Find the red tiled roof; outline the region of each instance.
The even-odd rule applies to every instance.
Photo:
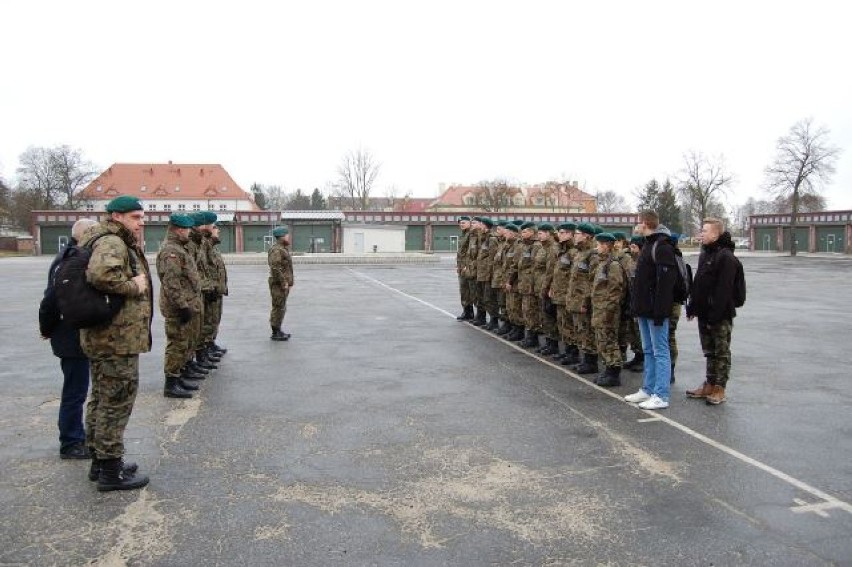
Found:
[[[115,163],[97,177],[81,192],[81,198],[94,200],[111,199],[119,195],[131,195],[143,200],[154,199],[248,200],[253,202],[252,196],[238,185],[220,164],[123,164]]]

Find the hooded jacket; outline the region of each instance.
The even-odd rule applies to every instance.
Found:
[[[633,315],[654,320],[655,325],[662,325],[670,316],[674,302],[673,294],[677,276],[677,268],[674,249],[669,230],[661,224],[654,232],[646,237],[637,261],[631,300]]]
[[[49,268],[47,285],[39,309],[39,326],[41,335],[49,338],[54,355],[60,358],[86,359],[86,356],[80,345],[79,332],[64,321],[61,316],[57,303],[53,282],[55,272],[64,256],[67,247],[62,247],[57,254]],[[72,237],[68,246],[76,246],[77,242]]]
[[[710,324],[716,324],[725,320],[732,320],[736,315],[736,310],[734,306],[733,291],[737,268],[737,263],[733,255],[735,247],[729,232],[725,231],[716,242],[702,247],[687,309],[687,316],[696,317]]]

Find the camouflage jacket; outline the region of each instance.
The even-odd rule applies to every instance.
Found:
[[[552,274],[552,282],[550,288],[552,295],[552,300],[554,304],[562,305],[566,304],[571,268],[576,250],[573,241],[569,240],[559,244]]]
[[[477,273],[477,265],[476,261],[478,257],[481,235],[478,231],[476,232],[471,231],[469,237],[467,249],[465,254],[464,265],[465,267],[463,272],[466,277],[476,279]]]
[[[632,255],[627,250],[622,250],[620,251],[614,251],[613,254],[614,258],[618,261],[627,276],[632,279],[635,275],[635,261]]]
[[[198,230],[192,229],[190,233],[190,240],[187,246],[188,250],[195,260],[197,269],[199,275],[201,291],[204,292],[214,291],[214,285],[210,273],[210,269],[204,235]]]
[[[593,312],[597,313],[606,310],[619,310],[625,293],[626,273],[617,257],[608,254],[606,255],[598,255],[598,260],[593,274],[591,292],[591,301]]]
[[[516,254],[517,258],[517,268],[518,278],[517,280],[518,292],[524,295],[532,295],[535,293],[534,286],[534,258],[540,244],[534,240],[522,241],[522,245],[518,254]]]
[[[111,220],[106,220],[88,230],[80,242],[84,245],[102,234],[110,234],[97,240],[94,244],[86,273],[87,281],[97,289],[126,297],[124,304],[111,322],[101,326],[81,329],[80,334],[81,345],[88,358],[101,358],[114,355],[132,355],[151,351],[151,322],[153,314],[153,300],[150,270],[146,259],[133,234],[121,224]],[[132,277],[142,273],[148,278],[148,290],[141,295]],[[135,274],[131,262],[131,254],[135,265]]]
[[[504,283],[509,284],[513,287],[512,291],[517,293],[518,269],[518,259],[520,256],[523,244],[520,238],[514,238],[513,240],[507,241],[504,256],[503,275]]]
[[[477,282],[491,282],[492,277],[493,259],[498,247],[499,243],[497,236],[489,232],[485,232],[481,237],[476,262],[476,266]]]
[[[468,246],[470,239],[470,230],[462,230],[462,234],[458,241],[458,245],[456,253],[456,264],[458,273],[461,274],[466,263],[466,257],[468,250]]]
[[[217,246],[219,241],[211,238],[209,252],[209,261],[213,269],[213,278],[215,291],[220,295],[228,296],[228,283],[227,270],[221,253]]]
[[[276,242],[268,251],[268,263],[270,270],[270,282],[279,285],[287,284],[288,286],[293,285],[294,279],[291,254],[288,247]]]
[[[566,305],[570,311],[576,313],[581,312],[581,308],[590,309],[591,305],[590,297],[591,293],[592,276],[597,263],[598,256],[590,241],[585,241],[577,246],[573,264],[572,264]]]
[[[550,287],[552,280],[552,275],[553,265],[558,248],[552,238],[548,238],[545,242],[540,242],[533,259],[534,281],[534,291],[537,296],[542,297],[546,294]]]
[[[504,263],[508,242],[503,238],[498,238],[498,243],[492,261],[492,270],[491,287],[502,289],[505,282],[504,276],[505,270]]]
[[[169,232],[165,241],[157,256],[156,264],[157,272],[160,282],[159,306],[161,314],[166,318],[177,317],[180,309],[188,308],[194,313],[199,313],[202,308],[200,293],[200,280],[195,261],[187,248],[186,243],[181,241],[174,232]]]

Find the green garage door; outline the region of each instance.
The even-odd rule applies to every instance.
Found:
[[[443,226],[433,225],[432,251],[456,251],[458,246],[458,241],[461,235],[461,230],[455,225]]]
[[[332,252],[332,246],[333,224],[315,224],[305,225],[299,224],[290,226],[292,247],[294,252],[303,252],[307,253],[318,252]]]
[[[219,224],[219,233],[220,243],[218,246],[220,253],[232,253],[236,251],[235,240],[235,228],[233,224]]]
[[[243,228],[243,250],[246,252],[265,252],[266,250],[264,243],[267,237],[271,240],[271,232],[273,227],[270,225],[245,225]]]
[[[833,226],[829,227],[816,227],[816,252],[837,252],[841,253],[845,252],[845,226]]]
[[[756,251],[776,251],[777,245],[776,239],[777,237],[777,228],[755,228],[755,235],[756,239],[753,244]]]
[[[40,245],[42,254],[56,255],[61,245],[66,244],[71,235],[71,225],[66,226],[44,226],[40,227],[41,238]]]
[[[145,250],[146,253],[158,253],[164,241],[165,241],[167,232],[167,225],[152,225],[146,224],[144,228]]]
[[[424,246],[425,226],[421,225],[413,225],[406,228],[405,243],[405,247],[406,251],[420,251],[424,250]]]
[[[797,251],[802,252],[807,252],[809,249],[809,227],[797,227],[796,229]],[[790,251],[790,228],[784,228],[784,251]]]

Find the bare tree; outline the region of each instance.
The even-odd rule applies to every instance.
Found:
[[[64,145],[52,148],[30,147],[19,158],[20,164],[17,170],[19,178],[19,190],[29,193],[29,200],[38,208],[52,209],[55,205],[73,209],[78,206],[77,194],[96,176],[96,170],[92,163],[84,159],[80,150]]]
[[[609,191],[597,192],[595,196],[597,212],[602,213],[626,212],[629,208],[625,198],[621,195],[611,190],[607,190]]]
[[[830,131],[822,126],[815,126],[811,117],[795,123],[787,135],[779,138],[777,142],[777,154],[773,162],[765,170],[767,191],[777,199],[790,200],[791,210],[790,222],[791,240],[790,255],[795,256],[797,252],[795,233],[802,198],[807,195],[817,195],[824,184],[830,181],[835,171],[835,164],[841,149],[832,145],[828,139]]]
[[[368,208],[370,195],[375,180],[380,170],[380,165],[375,159],[369,150],[361,148],[348,152],[342,159],[338,169],[337,193],[348,198],[353,210],[364,210]]]
[[[489,212],[497,212],[504,210],[512,205],[512,197],[518,190],[509,185],[507,181],[502,179],[496,179],[489,181],[481,181],[477,186],[475,194],[475,205],[482,210]]]
[[[681,185],[679,190],[682,197],[681,205],[684,211],[685,219],[684,228],[694,233],[696,229],[707,216],[714,200],[718,201],[727,194],[727,189],[733,180],[733,176],[726,170],[723,156],[709,157],[700,152],[691,151],[683,156],[684,164],[680,179]]]

